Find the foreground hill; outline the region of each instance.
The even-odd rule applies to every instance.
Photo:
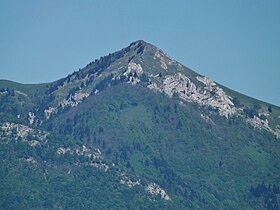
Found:
[[[122,50],[96,60],[85,67],[60,80],[51,83],[39,85],[24,85],[4,80],[0,81],[0,138],[1,172],[0,207],[6,209],[168,209],[279,209],[280,157],[280,108],[251,98],[224,87],[176,62],[156,47],[143,41],[137,41]]]

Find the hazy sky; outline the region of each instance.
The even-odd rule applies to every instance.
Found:
[[[280,106],[280,0],[195,0],[191,1],[185,0],[101,0],[97,1],[77,0],[48,0],[44,1],[32,0],[0,0],[0,78],[12,80],[23,83],[37,83],[53,81],[66,76],[76,70],[83,67],[88,63],[99,57],[127,46],[134,41],[142,39],[159,47],[173,58],[201,74],[205,75],[230,88],[259,99],[275,104]]]

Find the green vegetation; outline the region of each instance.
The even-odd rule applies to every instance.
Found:
[[[38,94],[38,95],[42,93],[48,84],[49,83],[39,84],[23,84],[11,81],[5,80],[0,80],[0,89],[4,88],[5,89],[7,88],[16,90],[22,92],[23,94],[27,94],[28,96],[32,96],[36,94]]]
[[[251,98],[223,87],[232,98],[236,108],[240,109],[243,116],[237,115],[227,118],[220,116],[213,108],[199,106],[195,103],[181,102],[177,94],[172,98],[167,97],[164,93],[154,92],[147,88],[148,74],[159,75],[157,79],[162,80],[168,72],[183,71],[193,80],[198,74],[182,66],[173,66],[167,71],[160,69],[160,61],[153,59],[155,48],[142,42],[133,43],[128,47],[88,64],[85,68],[53,83],[38,85],[26,85],[0,80],[0,209],[262,209],[275,210],[279,208],[280,141],[270,132],[249,126],[244,120],[245,115],[250,118],[257,116],[264,120],[268,119],[273,129],[279,122],[280,108]],[[139,76],[135,73],[130,75],[141,80],[138,84],[128,84],[128,78],[123,75],[129,62],[142,62],[141,67],[150,71]],[[157,183],[172,200],[165,200],[159,195],[148,194],[146,187],[152,183]],[[60,104],[64,99],[71,102],[71,97],[77,92],[88,93],[88,97],[73,107]],[[47,120],[45,111],[50,107],[57,108]],[[123,180],[135,181],[140,180],[138,184],[131,186]],[[34,122],[30,124],[30,112],[34,113]],[[117,69],[122,73],[118,79],[114,73]],[[19,130],[18,124],[25,125],[24,130]],[[39,138],[47,132],[44,140]]]
[[[16,177],[6,176],[6,183],[14,183],[14,179],[20,179],[20,176],[25,176],[24,184],[28,185],[33,179],[39,196],[36,201],[26,200],[36,207],[47,208],[46,204],[41,201],[49,197],[48,208],[67,208],[75,203],[75,208],[91,208],[95,205],[100,204],[99,209],[111,208],[126,209],[137,207],[147,209],[153,208],[160,209],[175,208],[194,209],[203,208],[207,206],[211,209],[234,209],[239,208],[246,209],[267,208],[263,196],[256,197],[250,192],[251,188],[262,182],[277,186],[279,182],[279,155],[278,150],[280,141],[267,132],[255,130],[245,125],[241,118],[233,118],[229,120],[210,113],[208,109],[198,110],[196,104],[189,104],[185,107],[169,99],[163,95],[153,93],[140,85],[136,86],[118,84],[88,98],[80,105],[58,115],[42,127],[51,128],[50,132],[60,134],[50,136],[47,145],[30,151],[22,152],[23,147],[13,151],[22,155],[17,158],[31,156],[37,160],[37,164],[28,163],[31,171],[29,175],[19,173]],[[70,155],[60,156],[56,154],[56,148],[82,146],[83,144],[95,148],[100,148],[107,163],[117,165],[106,172],[84,165],[84,160],[77,156]],[[172,201],[166,201],[157,196],[155,201],[149,200],[152,196],[139,186],[131,188],[120,184],[118,170],[125,171],[131,178],[140,179],[142,183],[156,182],[171,196]],[[36,183],[45,177],[41,171],[47,170],[51,181],[43,184]],[[210,116],[215,124],[206,123],[200,116],[201,111]],[[6,186],[3,190],[5,195],[20,193]],[[12,165],[13,171],[18,171],[20,166]],[[10,156],[3,155],[5,162],[11,164],[7,160]],[[19,200],[18,205],[25,203]],[[18,190],[26,188],[18,186]],[[103,199],[110,196],[111,200]],[[14,158],[15,163],[20,160]],[[6,153],[11,150],[6,148]]]

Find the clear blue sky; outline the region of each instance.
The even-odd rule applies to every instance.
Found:
[[[132,42],[141,39],[153,44],[164,50],[170,56],[201,74],[209,77],[220,83],[233,89],[256,98],[275,104],[280,106],[280,0],[274,0],[171,0],[101,0],[97,1],[77,0],[48,0],[44,1],[32,0],[0,0],[0,79],[7,79],[23,83],[39,83],[57,80],[83,67],[88,63],[99,57],[127,46]]]

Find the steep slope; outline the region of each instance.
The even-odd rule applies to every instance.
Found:
[[[226,88],[176,62],[156,47],[143,41],[137,41],[122,50],[96,60],[73,74],[52,83],[33,86],[18,85],[0,80],[0,102],[1,120],[0,131],[1,179],[3,183],[0,192],[0,206],[5,209],[18,209],[24,207],[30,209],[111,209],[171,209],[279,209],[279,186],[280,178],[279,153],[280,143],[279,139],[280,111],[279,107],[255,100]]]

